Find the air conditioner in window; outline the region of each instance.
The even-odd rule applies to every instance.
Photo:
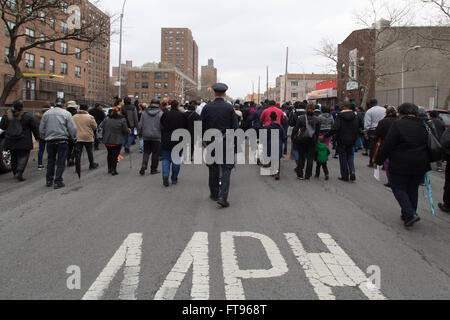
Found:
[[[28,68],[31,68],[31,64],[29,62],[25,62],[25,66]]]

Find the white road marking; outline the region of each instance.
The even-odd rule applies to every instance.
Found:
[[[224,277],[226,298],[229,300],[245,300],[245,295],[241,279],[268,278],[281,276],[288,272],[288,268],[286,263],[277,246],[273,240],[264,235],[250,232],[225,232],[221,234],[221,241]],[[257,239],[261,242],[265,249],[268,257],[272,265],[272,268],[267,270],[262,269],[250,270],[240,270],[238,264],[234,240],[235,237],[248,237]]]
[[[82,300],[97,300],[101,299],[119,270],[124,266],[124,278],[121,284],[119,296],[119,300],[136,300],[136,292],[139,282],[140,265],[141,257],[142,237],[142,233],[134,233],[127,237],[103,270],[82,298]]]
[[[195,233],[164,282],[163,284],[156,294],[154,300],[173,300],[177,291],[185,277],[193,264],[193,276],[191,294],[191,298],[194,300],[209,300],[209,269],[208,246],[208,233],[202,232]]]
[[[361,291],[371,300],[385,300],[386,298],[377,288],[373,286],[364,273],[353,261],[335,241],[329,234],[318,234],[319,237],[331,253],[307,253],[295,233],[286,233],[285,236],[292,249],[294,254],[305,272],[319,299],[324,300],[335,300],[336,298],[333,294],[332,287],[343,287],[347,286],[354,287],[358,286]]]

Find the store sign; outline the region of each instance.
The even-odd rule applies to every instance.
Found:
[[[358,82],[354,81],[349,81],[347,84],[347,91],[356,90],[357,90],[359,86],[358,87]]]

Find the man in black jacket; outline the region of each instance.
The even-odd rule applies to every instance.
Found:
[[[445,122],[439,117],[439,112],[434,110],[430,112],[430,120],[433,124],[436,131],[435,133],[440,140],[446,128]],[[438,161],[437,164],[437,171],[439,172],[443,172],[443,165],[442,161]]]
[[[361,129],[362,129],[364,125],[362,120],[356,113],[352,111],[352,105],[347,99],[342,106],[342,111],[338,114],[331,130],[325,137],[336,136],[337,148],[337,152],[339,156],[341,176],[339,180],[347,182],[349,181],[356,182],[356,175],[354,163],[354,147]]]
[[[97,127],[101,126],[100,125],[104,120],[106,116],[100,104],[96,103],[94,107],[88,111],[90,115],[92,115],[94,118],[97,124]],[[98,138],[97,137],[97,131],[95,131],[94,142],[94,150],[99,150],[99,144],[100,142]]]
[[[14,177],[20,182],[25,181],[23,175],[29,159],[30,152],[33,148],[32,133],[36,140],[39,140],[39,131],[33,115],[23,111],[23,101],[18,100],[13,103],[13,108],[7,111],[0,123],[0,129],[4,130],[6,138],[4,148],[11,151],[11,166]]]
[[[127,121],[127,124],[131,132],[131,134],[126,134],[124,148],[126,153],[130,153],[130,146],[133,144],[135,135],[135,129],[138,128],[139,121],[138,120],[137,111],[135,106],[131,104],[131,98],[129,97],[125,97],[124,100],[124,106],[123,106],[121,111],[122,113],[125,117]]]

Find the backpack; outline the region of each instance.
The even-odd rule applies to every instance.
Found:
[[[315,128],[311,125],[309,120],[308,119],[307,115],[304,115],[306,123],[305,127],[299,130],[298,131],[294,137],[294,142],[298,144],[301,144],[306,142],[310,142],[316,139],[316,132]]]
[[[19,140],[23,138],[24,138],[24,133],[21,121],[23,113],[22,111],[17,117],[13,115],[12,111],[8,116],[9,122],[7,129],[5,133],[6,138],[10,140]]]

